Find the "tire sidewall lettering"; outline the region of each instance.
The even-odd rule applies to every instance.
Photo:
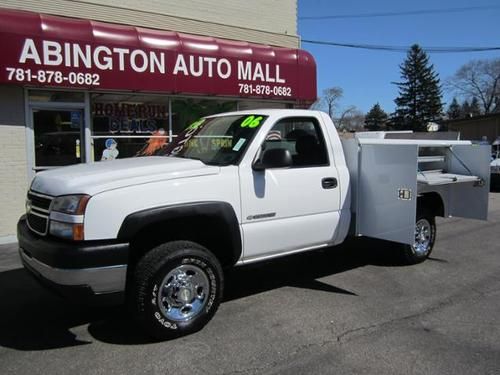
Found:
[[[172,323],[168,320],[165,317],[164,319],[162,315],[160,312],[156,311],[154,314],[154,316],[159,323],[164,327],[170,329],[176,330],[177,329],[177,325],[176,323]]]

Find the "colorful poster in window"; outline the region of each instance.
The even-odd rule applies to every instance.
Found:
[[[117,158],[119,154],[119,150],[117,148],[117,143],[114,139],[110,138],[105,140],[105,150],[103,150],[102,154],[101,161],[104,161],[113,160]]]

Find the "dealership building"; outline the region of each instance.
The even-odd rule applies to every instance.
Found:
[[[146,1],[118,0],[34,0],[16,1],[0,0],[0,152],[0,243],[15,240],[15,225],[24,210],[26,191],[33,176],[40,171],[78,163],[104,162],[109,159],[154,155],[197,118],[215,113],[246,109],[308,107],[316,98],[316,69],[314,60],[310,54],[300,49],[300,39],[297,33],[297,0],[216,0],[194,0],[190,1],[156,0]]]

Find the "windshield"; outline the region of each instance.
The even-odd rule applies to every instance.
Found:
[[[203,163],[211,165],[224,165],[237,164],[240,160],[245,150],[262,124],[267,118],[267,116],[255,115],[234,115],[201,119],[188,126],[183,132],[179,134],[173,142],[167,145],[161,155],[194,159],[201,160]]]

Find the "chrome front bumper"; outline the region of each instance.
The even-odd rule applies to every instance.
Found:
[[[62,286],[86,286],[90,288],[94,294],[103,294],[121,292],[125,291],[127,269],[127,265],[117,265],[94,268],[72,269],[67,269],[55,268],[41,262],[27,255],[23,249],[19,248],[20,255],[22,260],[27,266],[28,271],[35,271],[39,276],[52,283]]]

